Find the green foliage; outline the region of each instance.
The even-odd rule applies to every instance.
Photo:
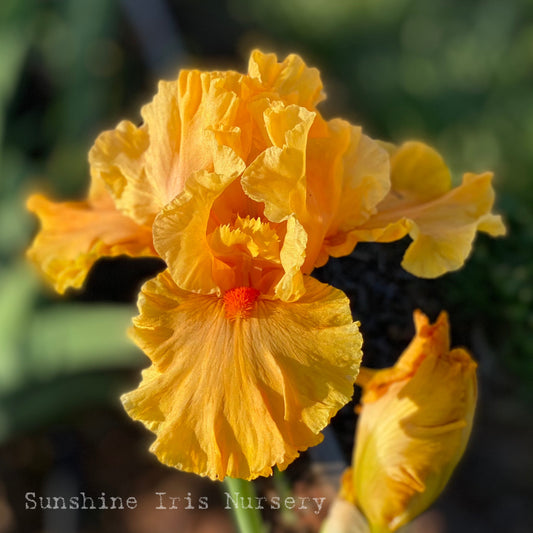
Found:
[[[16,263],[0,272],[0,442],[9,436],[13,430],[28,429],[78,406],[109,397],[109,389],[99,386],[100,382],[120,382],[117,377],[94,374],[94,379],[82,378],[84,374],[100,370],[135,367],[143,362],[142,354],[128,341],[126,333],[135,310],[130,305],[84,305],[60,302],[42,304],[40,292],[41,282],[25,263]],[[77,388],[72,388],[71,381],[84,384]],[[71,390],[70,394],[61,396],[61,390]]]
[[[133,304],[85,304],[60,301],[50,293],[23,256],[35,228],[34,218],[25,209],[25,199],[35,188],[56,196],[76,195],[86,186],[88,174],[87,151],[107,112],[112,109],[121,68],[121,55],[112,38],[115,16],[114,4],[101,0],[89,2],[35,2],[31,0],[4,0],[0,8],[0,442],[19,431],[29,430],[79,408],[105,401],[117,402],[118,390],[124,390],[124,375],[115,370],[136,367],[144,362],[143,356],[128,339],[126,332],[135,313]]]

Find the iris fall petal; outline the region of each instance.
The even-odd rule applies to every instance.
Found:
[[[491,173],[477,174],[465,173],[461,186],[451,188],[450,174],[442,158],[430,147],[418,142],[409,142],[394,151],[391,158],[391,192],[377,207],[377,213],[350,234],[350,238],[354,244],[358,241],[369,241],[388,242],[399,239],[409,234],[413,241],[406,251],[402,264],[404,268],[418,277],[433,278],[461,267],[470,253],[477,231],[483,231],[493,236],[504,235],[506,230],[500,216],[491,213],[494,201]]]
[[[81,287],[91,267],[100,257],[126,255],[138,257],[156,255],[152,243],[152,235],[149,227],[139,225],[116,209],[112,200],[102,185],[95,184],[93,179],[93,185],[87,201],[55,203],[38,194],[32,195],[27,202],[28,209],[37,215],[41,223],[41,229],[26,254],[53,285],[56,291],[62,294],[70,287],[75,288]]]
[[[225,313],[223,299],[213,295],[194,294],[177,288],[168,271],[145,284],[139,300],[140,315],[134,321],[133,339],[152,360],[152,366],[143,372],[143,380],[138,389],[123,396],[123,404],[132,418],[140,420],[158,436],[151,449],[163,463],[215,479],[222,479],[227,476],[249,479],[270,474],[275,463],[283,469],[303,450],[321,441],[320,432],[339,408],[350,399],[360,358],[361,337],[356,324],[352,322],[348,301],[342,292],[310,278],[306,278],[306,294],[296,302],[288,303],[258,298],[248,318],[229,320]]]

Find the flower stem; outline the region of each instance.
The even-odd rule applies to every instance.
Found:
[[[273,473],[273,480],[276,491],[282,501],[286,501],[287,498],[292,496],[291,489],[283,472],[282,472],[275,466]],[[295,512],[285,506],[282,506],[281,513],[281,519],[284,525],[294,527],[297,521],[297,517]]]
[[[260,512],[256,507],[256,493],[253,483],[245,480],[226,477],[224,481],[228,494],[228,502],[231,506],[232,512],[238,528],[239,533],[266,533],[267,530],[262,520]]]

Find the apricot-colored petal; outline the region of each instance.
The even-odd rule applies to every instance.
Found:
[[[413,224],[410,220],[402,219],[389,223],[382,224],[377,223],[377,227],[371,227],[373,221],[379,222],[378,216],[371,218],[368,222],[357,228],[349,232],[339,232],[334,237],[330,238],[326,241],[327,251],[326,260],[328,256],[337,257],[342,257],[350,254],[359,242],[374,242],[389,243],[400,239],[408,235]],[[324,263],[315,266],[322,266],[326,261]]]
[[[158,195],[153,183],[148,178],[145,171],[145,153],[149,144],[149,138],[145,127],[138,128],[129,121],[121,121],[115,129],[101,133],[89,153],[89,161],[93,172],[97,172],[107,185],[117,207],[123,213],[140,224],[150,226],[159,210],[163,207],[162,200]]]
[[[287,226],[286,233],[280,253],[280,261],[284,271],[283,276],[275,287],[275,294],[283,301],[287,302],[299,299],[305,293],[304,277],[301,272],[301,268],[304,263],[306,256],[307,234],[302,226],[294,216],[290,216],[287,222]]]
[[[392,156],[392,188],[390,193],[378,206],[378,213],[352,232],[349,238],[353,241],[369,241],[388,242],[409,234],[413,241],[406,251],[402,264],[405,269],[419,277],[433,278],[461,267],[470,253],[477,230],[496,236],[505,234],[505,227],[500,217],[491,213],[494,201],[494,192],[491,184],[492,174],[465,174],[461,185],[450,190],[449,172],[439,155],[431,149],[419,143],[406,143]]]
[[[291,216],[285,226],[279,225],[274,228],[266,221],[250,217],[243,219],[238,216],[229,222],[220,221],[217,216],[224,211],[215,212],[214,203],[235,183],[235,178],[204,172],[200,172],[190,177],[183,192],[158,215],[154,224],[154,245],[161,257],[166,261],[173,279],[181,288],[204,294],[216,293],[220,296],[225,290],[242,285],[255,287],[265,294],[287,301],[299,298],[304,291],[300,268],[304,260],[307,235],[300,224]]]
[[[193,174],[186,184],[184,191],[170,203],[164,209],[157,217],[153,227],[154,245],[159,254],[167,264],[172,277],[179,287],[188,290],[208,294],[216,292],[220,295],[220,291],[213,276],[213,257],[207,238],[208,225],[213,204],[216,200],[236,177],[211,173],[205,171]]]
[[[490,213],[494,200],[494,193],[491,185],[492,173],[487,173],[479,175],[468,174],[464,176],[462,185],[440,198],[414,212],[406,214],[407,218],[411,218],[414,224],[410,232],[413,241],[405,253],[402,265],[408,271],[420,277],[433,278],[461,267],[470,253],[476,232],[482,230],[493,236],[505,235],[505,227],[500,217]]]
[[[350,138],[348,147],[342,158],[342,167],[343,171],[340,198],[329,233],[331,235],[337,232],[346,232],[351,230],[367,220],[376,211],[376,207],[386,196],[390,188],[390,168],[388,154],[376,141],[363,134],[360,127],[350,126]]]
[[[105,200],[100,197],[100,202],[94,203],[86,202],[71,202],[55,203],[48,200],[42,194],[31,195],[26,206],[39,217],[42,227],[26,254],[54,286],[56,291],[62,294],[70,287],[77,288],[81,287],[92,265],[101,257],[111,257],[120,255],[141,256],[151,256],[156,255],[152,245],[152,237],[150,228],[140,226],[115,209],[110,198]]]
[[[262,91],[270,91],[280,96],[285,102],[313,109],[317,103],[325,98],[322,91],[323,87],[318,69],[307,67],[304,62],[298,55],[290,54],[283,62],[279,63],[275,54],[265,54],[258,50],[253,50],[250,56],[248,71],[249,77],[257,82]]]
[[[391,185],[393,193],[388,201],[401,201],[405,204],[412,203],[418,204],[438,197],[448,192],[451,187],[451,176],[449,170],[440,154],[432,148],[422,142],[408,141],[391,154]]]
[[[180,72],[177,82],[160,82],[158,92],[152,102],[142,108],[142,115],[145,121],[150,138],[150,144],[146,152],[146,172],[164,206],[181,192],[187,179],[192,173],[203,170],[225,174],[233,174],[236,169],[242,165],[242,159],[249,149],[250,139],[245,120],[238,120],[241,116],[239,92],[243,76],[235,72],[201,72],[195,70]]]
[[[304,212],[306,199],[306,147],[308,134],[314,119],[315,115],[304,108],[293,105],[285,106],[281,102],[276,102],[264,112],[264,118],[266,130],[272,146],[263,151],[245,171],[241,180],[242,186],[245,192],[249,197],[258,202],[265,202],[264,214],[271,222],[280,222],[287,219],[290,214]]]
[[[331,195],[330,189],[338,187],[337,196],[328,211],[334,215],[328,222],[326,235],[323,240],[321,252],[314,265],[319,267],[326,261],[328,256],[339,257],[350,254],[357,243],[358,234],[351,232],[365,223],[376,211],[376,207],[386,196],[390,188],[390,170],[388,154],[378,143],[362,133],[361,128],[349,125],[348,143],[340,161],[340,171],[335,180],[338,184],[331,186],[324,182],[321,188],[311,192],[313,197]],[[321,220],[327,217],[328,210],[324,209],[312,214],[311,220]],[[318,151],[315,172],[326,173],[328,166],[323,164],[323,168],[320,167],[320,151]],[[398,234],[397,228],[386,230]],[[334,127],[334,121],[330,121],[330,127]],[[310,185],[317,180],[309,180]]]
[[[321,441],[320,432],[339,408],[350,400],[360,358],[361,337],[356,324],[352,322],[348,301],[342,292],[310,278],[306,279],[306,293],[299,301],[290,303],[259,299],[248,318],[229,320],[225,316],[223,299],[213,295],[194,294],[178,289],[167,271],[144,285],[139,301],[140,315],[134,321],[133,339],[152,360],[152,366],[143,372],[143,380],[138,389],[122,397],[125,408],[132,418],[140,420],[157,435],[151,449],[163,463],[214,479],[222,479],[226,476],[248,479],[270,475],[274,465],[284,468],[303,450]]]
[[[389,386],[396,382],[412,377],[425,357],[430,353],[446,354],[450,350],[449,323],[447,312],[441,312],[435,323],[430,325],[429,318],[417,309],[413,315],[416,330],[415,335],[393,367],[377,370],[362,368],[356,383],[364,389],[362,401],[366,404],[375,401],[386,393]]]
[[[295,214],[309,236],[305,263],[301,269],[307,274],[315,267],[325,263],[329,255],[344,255],[352,252],[353,246],[346,236],[350,231],[366,221],[376,211],[376,206],[385,196],[390,188],[388,154],[374,141],[362,134],[361,129],[339,119],[326,122],[316,115],[296,106],[286,106],[278,102],[263,113],[266,133],[273,146],[264,151],[245,171],[242,178],[243,189],[252,199],[265,204],[265,216],[275,222],[287,219],[288,215]]]

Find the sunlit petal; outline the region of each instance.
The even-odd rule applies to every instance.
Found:
[[[205,172],[200,172],[192,175],[183,193],[174,199],[158,216],[154,225],[154,245],[160,255],[166,262],[173,278],[178,285],[184,289],[207,294],[217,292],[220,296],[220,291],[214,278],[213,271],[213,254],[209,246],[207,232],[213,204],[237,176],[228,176]]]
[[[115,209],[111,198],[103,196],[103,187],[98,191],[93,187],[91,201],[57,203],[50,201],[40,194],[32,195],[27,202],[28,209],[37,215],[41,223],[41,228],[26,254],[54,286],[57,292],[63,293],[70,287],[77,288],[81,287],[91,267],[99,258],[117,256],[123,254],[136,257],[156,255],[152,245],[152,236],[150,228],[139,225]]]
[[[278,102],[265,111],[264,117],[266,130],[272,145],[263,152],[245,171],[242,178],[242,186],[247,195],[256,201],[265,203],[265,217],[274,222],[280,222],[287,219],[290,214],[304,212],[306,199],[306,149],[308,133],[316,115],[302,107],[294,106],[285,106]]]
[[[143,372],[143,380],[138,389],[123,396],[123,402],[130,416],[141,421],[158,435],[151,449],[163,463],[216,479],[228,476],[250,479],[271,474],[274,464],[284,469],[302,450],[321,441],[320,432],[338,409],[350,399],[360,359],[361,338],[356,324],[352,322],[348,300],[341,292],[307,277],[305,294],[298,302],[286,303],[258,298],[248,318],[227,319],[223,299],[213,295],[193,294],[179,289],[166,271],[145,285],[139,301],[140,316],[135,319],[133,338],[152,360],[152,366]]]
[[[242,115],[240,95],[242,84],[242,75],[235,72],[202,72],[194,70],[180,72],[177,82],[160,82],[158,92],[152,102],[143,107],[142,113],[151,141],[146,153],[146,171],[161,201],[161,205],[165,205],[181,192],[188,177],[194,172],[203,170],[231,175],[242,163],[242,158],[247,154],[251,140],[246,116]]]
[[[107,185],[117,207],[122,212],[140,224],[151,225],[156,214],[163,206],[154,188],[145,171],[145,153],[149,144],[149,138],[145,127],[138,128],[129,121],[121,121],[114,130],[106,131],[99,135],[89,154],[89,161],[93,172],[97,172]]]
[[[315,68],[307,67],[303,60],[296,54],[290,54],[283,62],[279,63],[275,54],[265,54],[258,50],[253,50],[250,56],[248,71],[249,76],[257,82],[261,91],[270,91],[280,96],[284,101],[311,109],[319,102],[325,98],[319,71]]]
[[[413,240],[406,252],[401,266],[418,277],[433,278],[461,267],[470,253],[477,230],[496,236],[505,234],[505,227],[500,217],[491,213],[494,201],[491,173],[477,174],[464,174],[462,185],[451,189],[449,172],[442,158],[432,149],[421,143],[411,142],[405,144],[394,153],[391,160],[391,172],[392,188],[385,200],[378,205],[378,213],[350,234],[353,241],[370,241],[389,242],[409,234]]]

